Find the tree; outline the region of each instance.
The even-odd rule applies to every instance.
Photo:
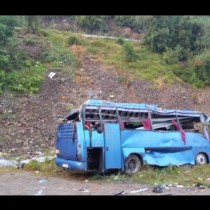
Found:
[[[100,30],[100,31],[104,29],[104,16],[79,16],[77,17],[76,18],[77,24],[82,28],[86,29],[90,31],[95,31]]]
[[[38,16],[26,16],[27,24],[28,29],[29,31],[34,33],[34,32],[38,31]]]
[[[189,16],[154,16],[152,19],[151,25],[148,33],[145,38],[145,43],[149,46],[151,50],[159,53],[163,53],[169,48],[173,50],[179,45],[182,50],[180,54],[179,60],[185,60],[191,55],[195,55],[199,53],[204,47],[202,40],[204,33],[204,26],[201,21],[197,17]]]

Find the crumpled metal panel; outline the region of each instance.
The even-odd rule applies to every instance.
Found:
[[[145,160],[147,164],[152,165],[164,166],[175,165],[191,164],[195,164],[195,161],[193,155],[192,150],[188,150],[186,151],[171,153],[151,152],[146,152],[144,158],[144,162]]]

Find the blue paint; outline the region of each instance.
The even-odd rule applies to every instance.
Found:
[[[56,165],[57,165],[64,168],[68,169],[72,169],[77,170],[87,171],[87,166],[86,162],[75,161],[63,159],[58,157],[56,159],[56,163],[55,161]],[[69,167],[64,166],[66,165]]]
[[[142,163],[150,165],[166,166],[170,165],[195,164],[196,156],[200,153],[205,153],[209,163],[210,159],[210,142],[207,137],[197,132],[185,131],[186,145],[184,142],[180,130],[177,131],[169,130],[164,131],[160,130],[148,130],[126,129],[120,128],[120,120],[110,122],[102,120],[103,130],[102,134],[95,129],[88,129],[84,127],[84,118],[80,117],[79,121],[69,121],[58,126],[57,132],[56,149],[60,151],[57,155],[56,162],[58,166],[70,169],[87,171],[89,168],[89,163],[93,165],[102,172],[103,172],[109,169],[119,169],[124,170],[124,162],[130,155],[135,154],[141,159]],[[84,105],[90,109],[97,109],[103,107],[103,109],[112,110],[130,110],[144,113],[149,111],[153,113],[166,116],[174,116],[174,120],[178,114],[189,117],[197,117],[202,119],[202,122],[206,122],[210,119],[208,116],[201,112],[189,110],[167,110],[161,109],[158,105],[150,104],[140,104],[120,103],[98,100],[89,100]],[[164,118],[159,119],[160,123],[165,123]],[[170,124],[170,120],[166,120],[166,124]],[[78,111],[82,114],[82,108]]]
[[[56,148],[60,150],[60,155],[59,153],[58,157],[69,160],[77,160],[76,154],[77,150],[77,144],[78,142],[76,128],[73,123],[70,123],[66,124],[60,124],[58,127],[57,131],[57,135]]]
[[[105,141],[105,168],[108,169],[120,169],[122,165],[121,158],[121,150],[120,133],[120,129],[119,124],[108,124],[108,123],[104,125]]]

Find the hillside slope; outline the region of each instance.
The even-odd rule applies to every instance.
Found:
[[[118,102],[143,103],[151,103],[158,104],[164,108],[187,109],[194,109],[205,112],[210,115],[210,111],[209,107],[210,101],[210,89],[198,90],[191,87],[190,85],[181,83],[165,84],[158,85],[154,82],[136,77],[129,72],[122,71],[114,65],[108,64],[104,64],[103,60],[98,56],[94,55],[87,51],[81,46],[73,45],[70,50],[75,54],[78,60],[77,70],[72,74],[72,78],[69,80],[69,72],[60,70],[49,65],[45,79],[38,94],[26,94],[17,95],[7,91],[0,97],[1,104],[0,109],[1,124],[0,131],[0,147],[2,152],[10,153],[12,155],[30,155],[37,151],[47,151],[55,149],[55,138],[56,128],[61,118],[66,115],[70,108],[77,107],[87,100],[91,97],[106,100],[112,100]],[[48,75],[51,71],[57,73],[53,78],[49,78]],[[128,79],[122,82],[122,77]]]

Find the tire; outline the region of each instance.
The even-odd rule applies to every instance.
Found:
[[[203,153],[199,153],[196,157],[196,164],[203,165],[208,163],[206,155]]]
[[[132,175],[137,172],[140,171],[141,167],[141,165],[142,165],[140,160],[138,156],[134,155],[130,155],[125,161],[125,173],[129,174],[127,175]]]

